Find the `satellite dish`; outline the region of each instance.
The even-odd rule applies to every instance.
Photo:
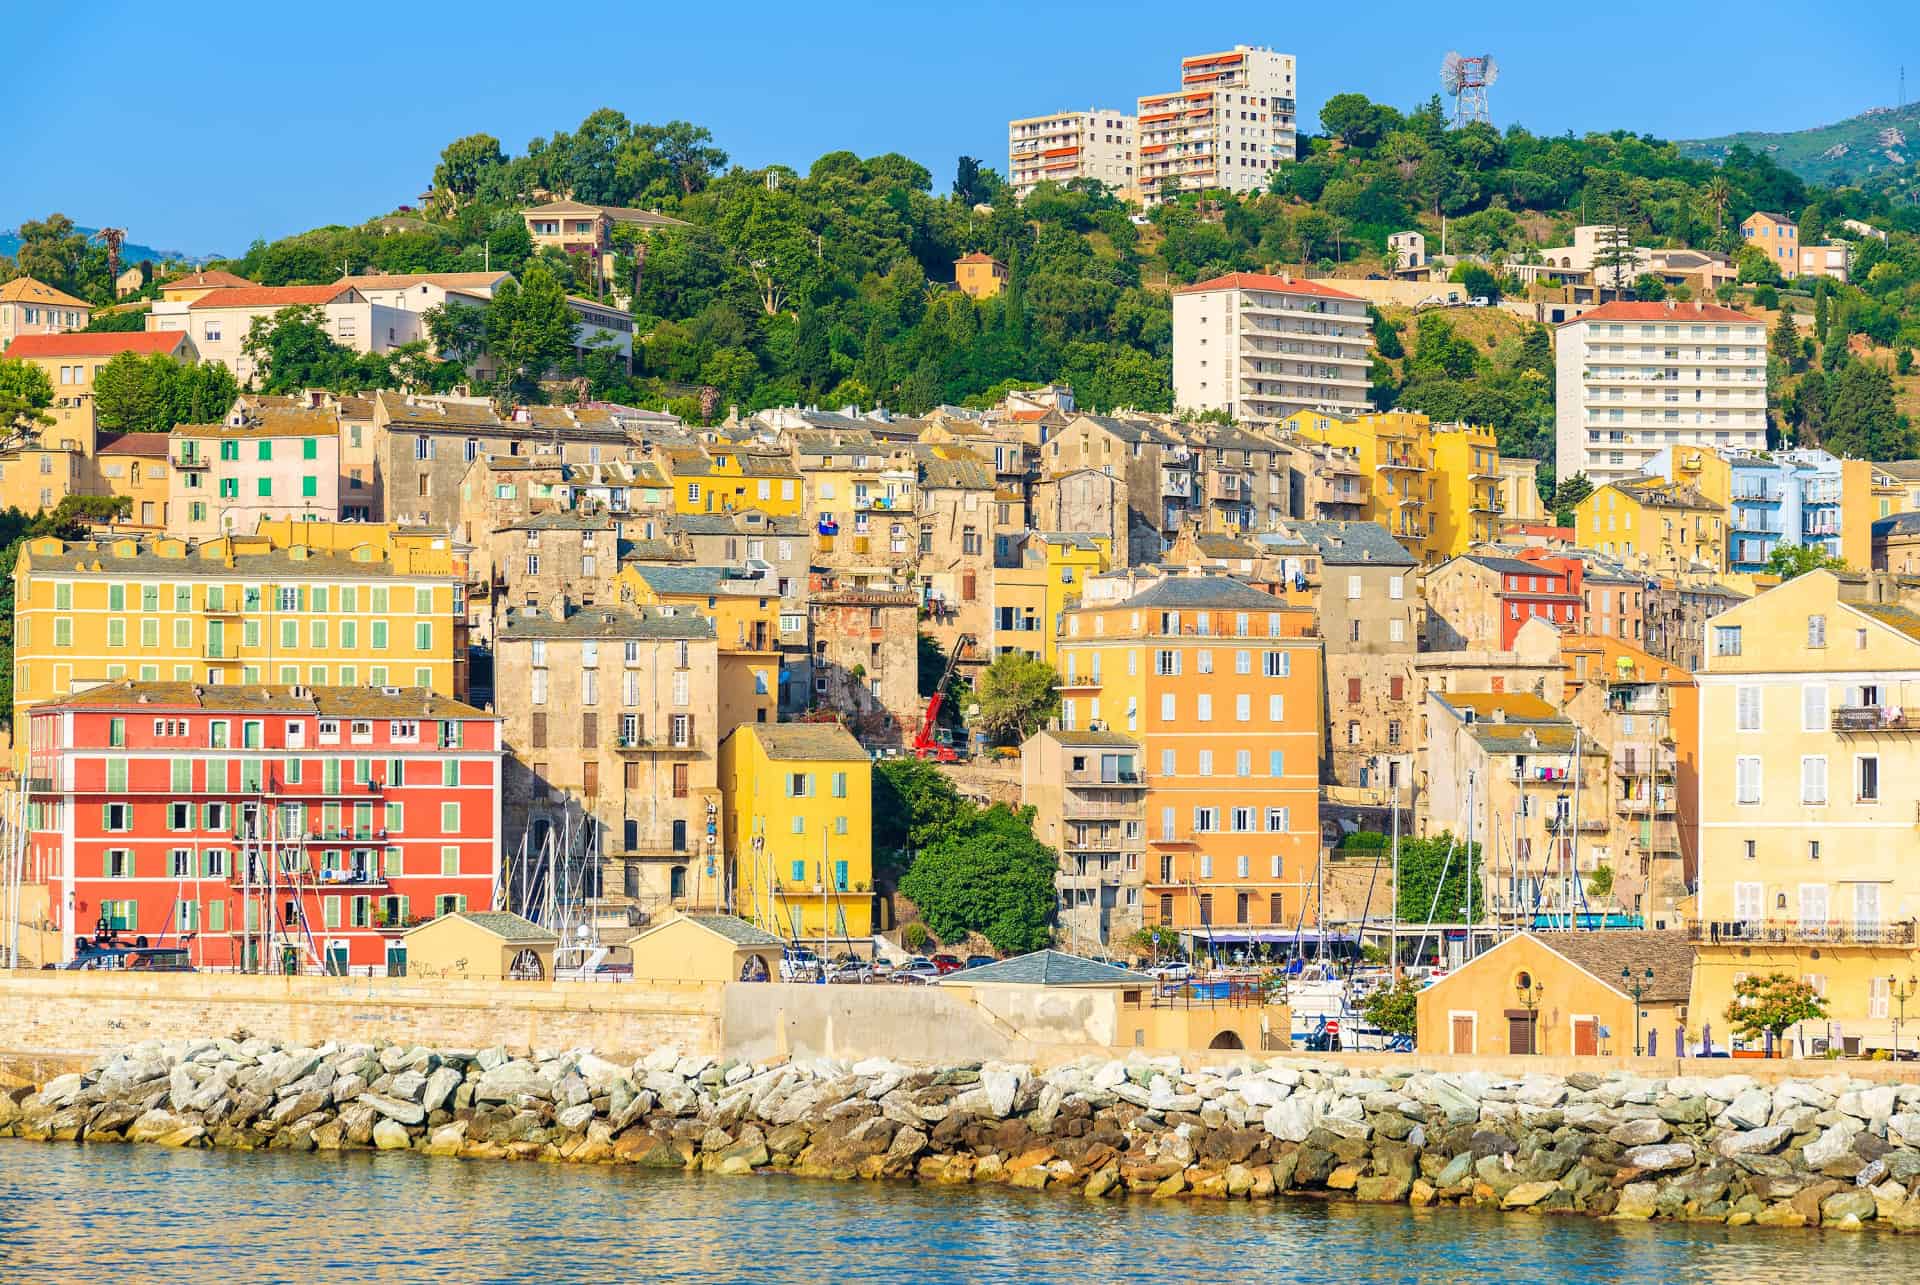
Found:
[[[1482,81],[1484,85],[1490,86],[1498,79],[1499,67],[1495,59],[1490,55],[1482,55],[1483,66]]]
[[[1457,95],[1461,86],[1461,70],[1464,59],[1457,51],[1449,51],[1444,57],[1440,71],[1441,83],[1448,94]]]

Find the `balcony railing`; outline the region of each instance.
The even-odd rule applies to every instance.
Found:
[[[1711,943],[1820,943],[1836,945],[1872,945],[1911,946],[1915,940],[1915,923],[1911,920],[1897,922],[1776,920],[1691,921],[1687,926],[1688,940]]]
[[[1832,718],[1832,729],[1837,732],[1864,733],[1886,733],[1890,734],[1920,732],[1920,716],[1909,715],[1896,708],[1871,706],[1858,707],[1842,707],[1835,709]]]

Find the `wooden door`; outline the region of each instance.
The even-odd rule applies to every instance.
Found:
[[[1509,1025],[1509,1053],[1516,1055],[1531,1055],[1534,1051],[1533,1044],[1531,1015],[1526,1013],[1507,1013]]]
[[[1468,1015],[1454,1015],[1451,1020],[1451,1039],[1450,1052],[1456,1054],[1470,1054],[1474,1052],[1474,1019]]]
[[[1598,1052],[1597,1021],[1590,1019],[1576,1019],[1573,1023],[1573,1052],[1575,1056],[1595,1056]]]

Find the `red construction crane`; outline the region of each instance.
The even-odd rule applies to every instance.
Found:
[[[956,639],[935,692],[929,697],[922,725],[915,737],[912,749],[918,759],[944,762],[958,762],[965,755],[953,747],[950,737],[942,741],[936,733],[936,724],[945,700],[946,689],[962,656],[974,646],[976,640],[973,635],[963,634]]]

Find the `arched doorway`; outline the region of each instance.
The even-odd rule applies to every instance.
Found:
[[[510,964],[508,975],[510,980],[544,980],[544,969],[539,954],[531,949],[522,949],[516,953]]]
[[[1229,1050],[1244,1049],[1244,1044],[1237,1032],[1226,1030],[1216,1035],[1208,1046],[1210,1049]]]

